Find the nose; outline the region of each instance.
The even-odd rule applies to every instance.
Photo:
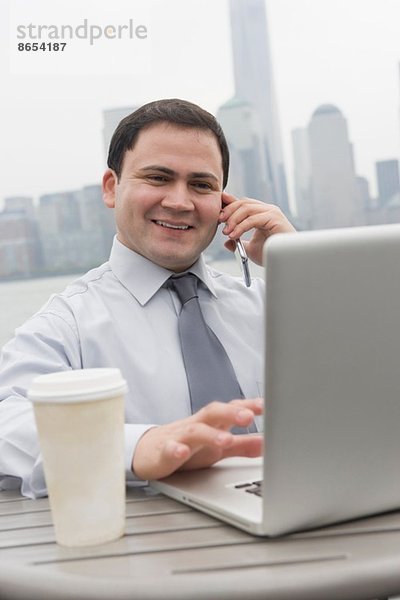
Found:
[[[191,193],[186,184],[177,182],[178,183],[167,190],[160,204],[165,208],[171,209],[177,211],[190,211],[194,210],[194,205],[193,201],[191,197]]]

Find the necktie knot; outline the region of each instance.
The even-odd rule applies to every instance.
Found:
[[[198,280],[194,274],[190,273],[186,273],[186,274],[178,276],[171,276],[170,281],[171,288],[175,290],[182,305],[182,306],[190,300],[194,298],[198,298],[197,290]]]

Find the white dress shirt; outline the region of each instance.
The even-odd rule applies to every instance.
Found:
[[[70,284],[63,293],[52,296],[45,306],[16,331],[15,337],[4,346],[0,361],[0,489],[20,486],[24,495],[35,497],[47,494],[31,403],[27,399],[27,390],[34,376],[60,370],[99,367],[118,367],[128,384],[125,413],[126,472],[128,481],[137,481],[130,468],[137,441],[150,426],[174,421],[191,415],[189,394],[178,333],[178,316],[181,306],[176,294],[164,284],[172,273],[127,248],[115,238],[109,261]],[[199,300],[205,320],[220,340],[230,358],[245,398],[262,396],[264,281],[254,278],[251,288],[246,288],[243,280],[209,268],[201,257],[189,270],[199,277]]]

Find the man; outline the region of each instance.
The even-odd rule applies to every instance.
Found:
[[[246,247],[250,259],[261,265],[263,243],[274,232],[290,232],[294,229],[277,207],[247,198],[239,200],[223,191],[228,179],[229,153],[222,130],[212,115],[193,104],[180,100],[162,100],[144,105],[121,122],[111,140],[107,170],[103,178],[104,201],[115,213],[117,233],[109,261],[71,284],[62,294],[52,297],[43,309],[17,330],[15,338],[4,347],[0,364],[0,484],[4,488],[22,481],[21,492],[34,498],[46,492],[32,409],[25,395],[35,375],[61,370],[111,366],[119,367],[128,383],[125,417],[126,475],[132,481],[162,478],[176,470],[205,467],[224,457],[237,455],[258,456],[262,452],[260,436],[233,435],[230,430],[235,427],[250,427],[255,416],[261,414],[262,348],[263,282],[255,279],[251,288],[246,288],[241,280],[215,271],[207,267],[201,254],[212,240],[220,223],[227,238],[226,247],[233,252],[238,237],[251,229],[255,232]],[[204,319],[218,340],[241,393],[230,402],[211,402],[199,410],[193,411],[190,387],[178,329],[178,321],[183,308],[177,292],[176,275],[189,271],[196,282],[198,299]]]

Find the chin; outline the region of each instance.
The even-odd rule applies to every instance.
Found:
[[[163,252],[159,246],[156,251],[149,256],[150,260],[162,267],[175,272],[181,272],[188,268],[196,262],[201,254],[201,250],[197,252],[181,253],[175,248],[175,251],[169,251],[165,248]]]
[[[153,262],[169,270],[176,272],[183,272],[188,268],[195,263],[198,258],[198,256],[190,258],[191,257],[170,257],[166,258],[165,255],[157,257],[159,259],[153,258]]]

